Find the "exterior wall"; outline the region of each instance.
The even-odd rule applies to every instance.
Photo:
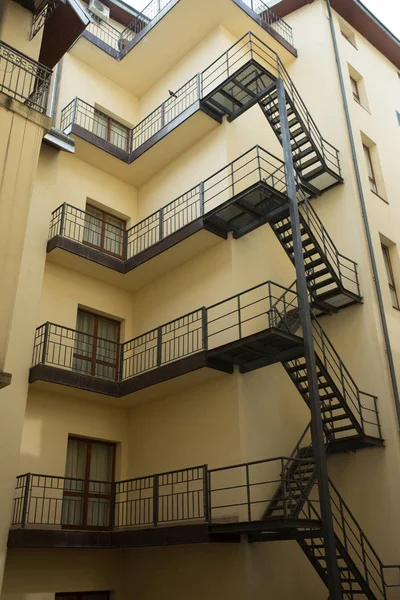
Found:
[[[3,23],[0,28],[0,39],[19,51],[25,54],[34,60],[38,60],[40,49],[43,31],[38,32],[34,39],[30,40],[32,25],[32,13],[21,6],[12,0],[7,0]]]
[[[51,213],[63,201],[83,210],[88,199],[126,219],[129,227],[178,196],[257,143],[282,158],[282,149],[257,105],[235,121],[223,123],[137,189],[73,156],[42,147],[30,208],[30,193],[39,151],[39,125],[25,125],[31,141],[23,147],[22,125],[14,116],[12,139],[17,146],[9,158],[23,157],[26,173],[13,170],[8,183],[19,192],[22,218],[17,219],[8,205],[6,231],[18,220],[20,230],[12,238],[18,240],[7,296],[12,317],[6,366],[15,374],[12,387],[2,392],[5,402],[4,472],[5,490],[0,535],[5,549],[15,474],[29,472],[64,475],[68,434],[117,442],[117,480],[204,464],[211,468],[290,453],[310,419],[307,407],[279,364],[243,375],[217,375],[211,380],[125,409],[109,398],[99,403],[69,388],[51,390],[27,385],[34,327],[48,321],[75,329],[77,307],[84,307],[122,320],[122,340],[126,340],[202,306],[207,306],[269,279],[290,286],[296,273],[269,226],[264,226],[236,241],[230,237],[138,290],[127,291],[91,276],[89,260],[86,275],[54,263],[45,250]],[[385,563],[398,563],[397,541],[400,531],[396,500],[400,492],[397,474],[400,464],[400,448],[376,300],[366,244],[326,14],[322,0],[316,0],[287,18],[294,30],[299,57],[288,69],[323,136],[340,150],[344,182],[312,202],[340,252],[358,262],[364,302],[322,319],[322,324],[359,387],[377,395],[386,446],[328,458],[330,475]],[[56,591],[113,590],[116,600],[137,596],[145,600],[155,598],[205,597],[216,598],[291,598],[323,600],[328,593],[295,543],[205,545],[112,551],[64,550],[12,550],[8,551],[3,592],[5,600],[52,600]],[[358,34],[358,52],[338,35],[344,72],[349,62],[365,79],[371,115],[355,104],[351,110],[376,251],[380,258],[379,233],[397,243],[396,173],[392,137],[397,71]],[[140,99],[69,54],[63,60],[57,115],[75,95],[106,110],[134,125],[195,73],[201,70],[237,39],[226,27],[218,26]],[[388,204],[369,192],[359,130],[377,143]],[[396,359],[400,360],[397,342],[398,314],[391,306],[382,259],[378,260]],[[10,129],[10,113],[0,109],[0,115]],[[12,4],[10,20],[22,8]],[[369,85],[378,78],[383,86]]]
[[[10,101],[4,94],[0,94],[0,127],[2,134],[0,144],[1,179],[0,188],[0,274],[1,287],[0,336],[0,369],[12,374],[12,384],[1,391],[0,416],[0,440],[2,492],[0,503],[0,580],[3,573],[12,497],[28,388],[28,371],[31,354],[30,347],[32,343],[35,324],[35,309],[39,298],[41,281],[40,272],[36,273],[31,270],[38,255],[35,236],[35,206],[31,199],[41,140],[49,125],[48,119],[15,101]]]

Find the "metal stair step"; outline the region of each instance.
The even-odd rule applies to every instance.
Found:
[[[320,396],[320,401],[322,402],[324,401],[333,399],[337,398],[337,394],[333,392],[331,393],[325,394],[324,396]]]
[[[309,167],[318,162],[320,162],[320,159],[317,154],[315,156],[298,166],[303,170]]]
[[[271,125],[279,127],[281,126],[280,120],[280,116],[278,115],[279,116],[275,117],[270,121]],[[298,124],[298,120],[297,117],[295,117],[289,121],[288,122],[289,128],[296,124]]]
[[[292,373],[301,370],[306,369],[306,364],[304,361],[304,363],[297,365],[294,366],[287,369],[289,373]]]
[[[330,271],[328,268],[324,268],[319,271],[315,271],[312,273],[308,275],[306,275],[306,280],[308,281],[312,281],[320,277],[330,273]],[[308,268],[306,265],[306,270],[308,270]]]
[[[309,181],[310,181],[316,177],[326,172],[324,166],[321,166],[303,175],[302,175],[304,180]],[[302,171],[302,166],[300,168]]]
[[[313,291],[320,289],[335,282],[336,281],[332,278],[334,277],[330,277],[321,282],[314,285],[310,286],[310,290]]]
[[[276,228],[276,224],[274,224],[274,230],[277,235],[284,233],[290,229],[291,229],[291,223],[290,221],[281,226],[277,227]]]
[[[354,429],[354,425],[350,425],[341,427],[338,428],[334,428],[334,432],[336,433],[344,431],[352,430]]]
[[[292,150],[293,152],[293,148],[300,148],[306,144],[306,143],[310,143],[310,140],[307,138],[309,137],[305,137],[300,140],[296,140],[292,138],[291,142]],[[297,158],[292,160],[295,162],[299,161],[298,160]],[[312,151],[314,151],[314,149],[311,145]]]
[[[321,258],[318,259],[305,264],[305,269],[307,270],[313,268],[322,264],[324,264],[325,261]]]
[[[323,419],[324,423],[330,423],[349,419],[349,417],[347,414],[344,414],[340,415],[332,417],[324,417]]]
[[[295,163],[314,152],[315,154],[315,150],[312,145],[310,147],[303,150],[297,153],[293,154],[293,160]]]
[[[300,383],[304,382],[308,380],[308,376],[306,375],[296,378],[293,378],[293,381],[296,383]],[[317,371],[317,375],[318,377],[322,375],[323,374],[319,371]]]
[[[334,405],[326,407],[325,406],[321,406],[321,412],[323,413],[333,411],[340,409],[344,409],[343,408],[342,404],[334,404]],[[330,394],[327,396],[332,396],[330,397],[336,398],[336,395],[334,394]],[[321,401],[321,396],[320,399]]]

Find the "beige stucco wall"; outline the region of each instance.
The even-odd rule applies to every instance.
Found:
[[[268,225],[238,240],[229,239],[166,271],[160,278],[135,291],[121,289],[104,278],[86,276],[44,257],[51,211],[64,201],[83,210],[88,199],[127,219],[128,227],[152,213],[257,143],[281,157],[283,151],[257,105],[232,123],[224,122],[137,189],[90,164],[89,158],[42,148],[29,219],[27,192],[23,192],[27,233],[21,276],[25,277],[16,292],[8,361],[18,375],[11,389],[0,392],[5,399],[6,423],[4,479],[9,481],[1,523],[4,546],[7,533],[10,498],[15,474],[31,471],[63,476],[68,433],[118,442],[117,477],[133,477],[201,464],[213,467],[290,453],[309,420],[309,411],[279,364],[244,375],[225,376],[127,408],[118,407],[111,397],[100,403],[74,394],[74,390],[44,391],[37,387],[28,391],[27,381],[34,327],[48,320],[74,329],[78,305],[123,320],[123,341],[201,306],[206,306],[270,278],[286,286],[294,280],[294,269]],[[377,307],[334,60],[323,2],[318,0],[287,17],[294,30],[299,58],[287,68],[324,137],[339,149],[345,185],[336,187],[312,202],[339,250],[358,262],[364,303],[322,319],[322,324],[359,387],[377,395],[386,446],[329,458],[329,473],[385,563],[400,562],[398,505],[400,454],[398,434]],[[326,599],[326,590],[294,542],[267,544],[139,549],[123,552],[11,550],[8,555],[3,595],[6,600],[50,600],[56,591],[115,589],[118,598],[132,598],[132,588],[140,598],[293,598]],[[350,106],[390,329],[397,363],[400,355],[397,340],[399,315],[391,306],[379,244],[379,232],[398,244],[396,194],[398,188],[392,130],[397,132],[394,107],[398,81],[395,68],[358,35],[358,52],[338,35],[344,69],[349,62],[365,79],[371,115],[355,104]],[[238,38],[226,27],[217,26],[139,99],[70,53],[64,57],[57,114],[75,96],[104,108],[130,123],[136,123],[190,77],[202,69]],[[377,143],[389,206],[370,192],[358,133],[360,129]],[[22,430],[22,443],[18,462],[18,449]],[[28,161],[33,174],[35,165]]]

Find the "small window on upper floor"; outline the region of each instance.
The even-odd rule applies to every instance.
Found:
[[[388,282],[391,298],[392,306],[398,310],[400,310],[399,300],[394,276],[391,258],[391,249],[389,246],[382,243],[381,245],[382,249],[385,266]]]
[[[399,126],[400,124],[400,112],[396,110],[396,113]]]
[[[361,133],[361,138],[362,142],[365,165],[371,191],[382,199],[387,203],[386,193],[382,169],[381,166],[377,146],[371,139],[362,132]]]
[[[357,103],[361,104],[357,81],[350,76],[350,80],[354,99]]]
[[[101,251],[115,256],[119,258],[123,258],[124,250],[124,244],[126,225],[125,221],[97,207],[87,203],[85,213],[85,218],[83,234],[83,243],[93,247]]]
[[[366,90],[365,82],[361,74],[354,69],[350,64],[348,64],[349,78],[354,101],[356,102],[365,109],[369,112],[369,107],[367,95]]]
[[[344,21],[340,20],[339,22],[340,26],[340,30],[342,35],[353,47],[357,49],[355,34],[348,24]]]
[[[363,143],[363,148],[364,152],[368,175],[369,180],[370,184],[370,188],[373,192],[377,194],[378,192],[374,169],[372,161],[371,154],[369,147],[364,144]]]

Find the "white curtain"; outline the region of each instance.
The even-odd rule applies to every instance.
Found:
[[[121,257],[123,253],[123,246],[124,230],[123,223],[118,219],[110,215],[102,213],[104,212],[91,206],[86,206],[83,241],[88,244],[95,246],[101,249],[114,254]]]
[[[113,455],[114,449],[112,445],[70,438],[68,444],[65,476],[78,479],[83,481],[66,480],[64,488],[66,492],[63,499],[62,516],[62,524],[71,526],[108,527],[110,523],[110,499],[95,496],[110,496],[112,491],[111,484],[113,473]],[[91,495],[87,500],[86,523],[83,522],[84,508],[84,501],[83,494],[85,490]],[[85,485],[86,474],[88,465],[89,460],[89,475],[90,483]],[[82,496],[69,496],[68,492],[82,493]],[[90,446],[90,462],[88,455]]]
[[[76,327],[77,331],[76,335],[75,344],[73,366],[73,370],[83,373],[91,374],[94,348],[94,338],[92,337],[94,334],[95,318],[94,316],[82,311],[78,311]]]
[[[97,247],[101,247],[102,229],[102,217],[103,215],[102,211],[96,209],[90,206],[87,206],[85,212],[84,230],[83,237],[83,241],[89,244]]]

